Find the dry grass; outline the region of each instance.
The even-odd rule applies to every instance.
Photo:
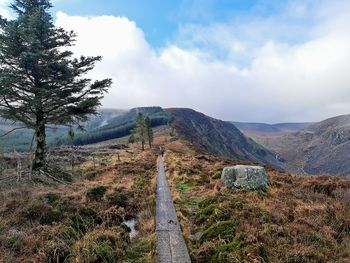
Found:
[[[157,151],[150,150],[142,152],[136,147],[118,151],[120,161],[117,154],[97,155],[94,162],[88,160],[74,170],[76,175],[72,184],[67,186],[57,184],[52,186],[30,185],[15,186],[11,189],[0,191],[0,262],[152,262],[155,255],[154,216],[155,211],[154,202]],[[138,234],[131,242],[122,219],[136,218]]]
[[[76,177],[71,185],[39,186],[18,186],[0,192],[0,262],[155,262],[155,199],[157,146],[161,145],[166,148],[165,163],[173,197],[184,235],[190,251],[193,262],[280,262],[295,263],[350,262],[350,183],[346,180],[327,176],[317,177],[298,177],[268,168],[270,183],[268,192],[232,191],[223,188],[220,182],[221,172],[225,166],[247,163],[196,153],[190,146],[179,139],[167,129],[157,131],[155,149],[141,152],[136,145],[131,148],[119,151],[119,161],[117,154],[96,156],[95,164],[90,159],[75,169]],[[123,218],[137,218],[138,236],[131,242],[122,223]]]
[[[350,262],[350,203],[349,199],[350,187],[350,181],[343,179],[329,176],[313,177],[306,177],[295,176],[267,168],[270,182],[268,193],[240,190],[236,191],[224,189],[220,182],[221,172],[224,167],[242,163],[234,160],[218,158],[201,154],[172,152],[168,151],[166,155],[166,161],[167,171],[179,218],[183,227],[183,232],[189,245],[193,262],[287,262],[291,263],[308,262]],[[234,231],[226,229],[219,224],[230,221],[234,226]],[[208,241],[205,236],[211,237]]]

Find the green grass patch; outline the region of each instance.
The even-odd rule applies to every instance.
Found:
[[[183,182],[177,182],[176,185],[176,189],[181,191],[185,192],[189,191],[193,189],[193,185],[192,187],[190,184]]]

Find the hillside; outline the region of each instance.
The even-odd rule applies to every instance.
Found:
[[[165,125],[171,121],[170,116],[160,107],[138,107],[140,108],[135,108],[117,115],[116,117],[108,119],[104,124],[92,129],[88,129],[87,132],[77,134],[76,138],[74,139],[73,144],[78,145],[83,145],[101,142],[112,139],[119,138],[125,136],[130,135],[135,126],[137,115],[140,113],[150,118],[151,124],[152,127],[156,127],[161,125]]]
[[[260,134],[260,137],[249,134],[253,137],[260,143],[278,153],[286,162],[286,168],[290,171],[298,173],[321,174],[327,174],[345,176],[350,177],[350,115],[345,115],[328,119],[312,125],[300,131],[278,136],[265,136]]]
[[[152,128],[163,124],[167,124],[170,120],[168,115],[159,107],[142,107],[129,110],[107,109],[101,109],[98,116],[90,116],[91,119],[81,125],[85,129],[84,133],[75,127],[75,138],[72,144],[79,145],[83,145],[105,141],[111,139],[119,138],[130,134],[135,125],[135,120],[138,113],[140,112],[150,117]],[[18,151],[28,151],[32,142],[33,130],[23,129],[14,132],[0,139],[0,150],[9,151],[17,150]],[[68,127],[57,126],[52,128],[47,128],[47,143],[49,147],[68,144]],[[0,135],[18,126],[8,121],[0,120]]]
[[[232,157],[242,160],[249,160],[271,165],[282,169],[283,163],[276,159],[275,154],[243,135],[232,123],[219,120],[212,118],[191,109],[166,109],[166,112],[170,113],[175,118],[171,124],[171,125],[177,132],[179,136],[190,142],[194,147],[203,151],[214,154],[223,156]]]
[[[192,262],[199,263],[249,263],[253,262],[262,263],[345,263],[350,262],[350,242],[349,197],[350,181],[335,177],[327,177],[297,176],[281,172],[267,167],[270,184],[267,193],[243,190],[229,190],[221,187],[220,178],[223,167],[234,165],[243,163],[232,159],[220,158],[208,155],[169,151],[166,155],[165,161],[177,212],[192,258]]]
[[[267,167],[270,182],[268,192],[234,191],[222,188],[220,182],[221,172],[224,167],[239,164],[252,164],[250,162],[195,152],[191,143],[176,136],[171,128],[164,127],[155,133],[155,148],[142,152],[137,144],[118,150],[112,145],[99,145],[79,147],[75,149],[67,148],[51,149],[50,160],[71,169],[69,155],[77,155],[72,181],[67,185],[27,181],[22,177],[22,182],[11,184],[0,180],[0,223],[0,262],[101,262],[148,263],[155,262],[155,188],[157,149],[160,145],[166,149],[165,164],[177,213],[193,263],[215,262],[240,263],[260,262],[281,263],[311,262],[316,263],[347,263],[350,259],[349,180],[332,177],[295,176]],[[9,161],[5,176],[12,174],[16,180],[16,164]],[[136,229],[125,226],[135,221]]]
[[[238,122],[232,122],[239,130],[245,133],[245,132],[266,133],[283,133],[294,132],[299,131],[313,124],[314,123],[282,123],[274,124],[260,123]]]

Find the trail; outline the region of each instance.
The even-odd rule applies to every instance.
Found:
[[[156,224],[157,246],[157,263],[187,263],[191,262],[187,248],[182,234],[169,188],[166,177],[162,158],[160,158],[158,168],[157,185],[156,208]]]

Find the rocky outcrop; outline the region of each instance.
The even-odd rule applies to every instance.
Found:
[[[268,177],[266,172],[264,168],[259,166],[237,165],[238,166],[225,167],[222,173],[222,180],[225,186],[231,189],[240,189],[257,190],[261,190],[266,191],[268,187]]]

